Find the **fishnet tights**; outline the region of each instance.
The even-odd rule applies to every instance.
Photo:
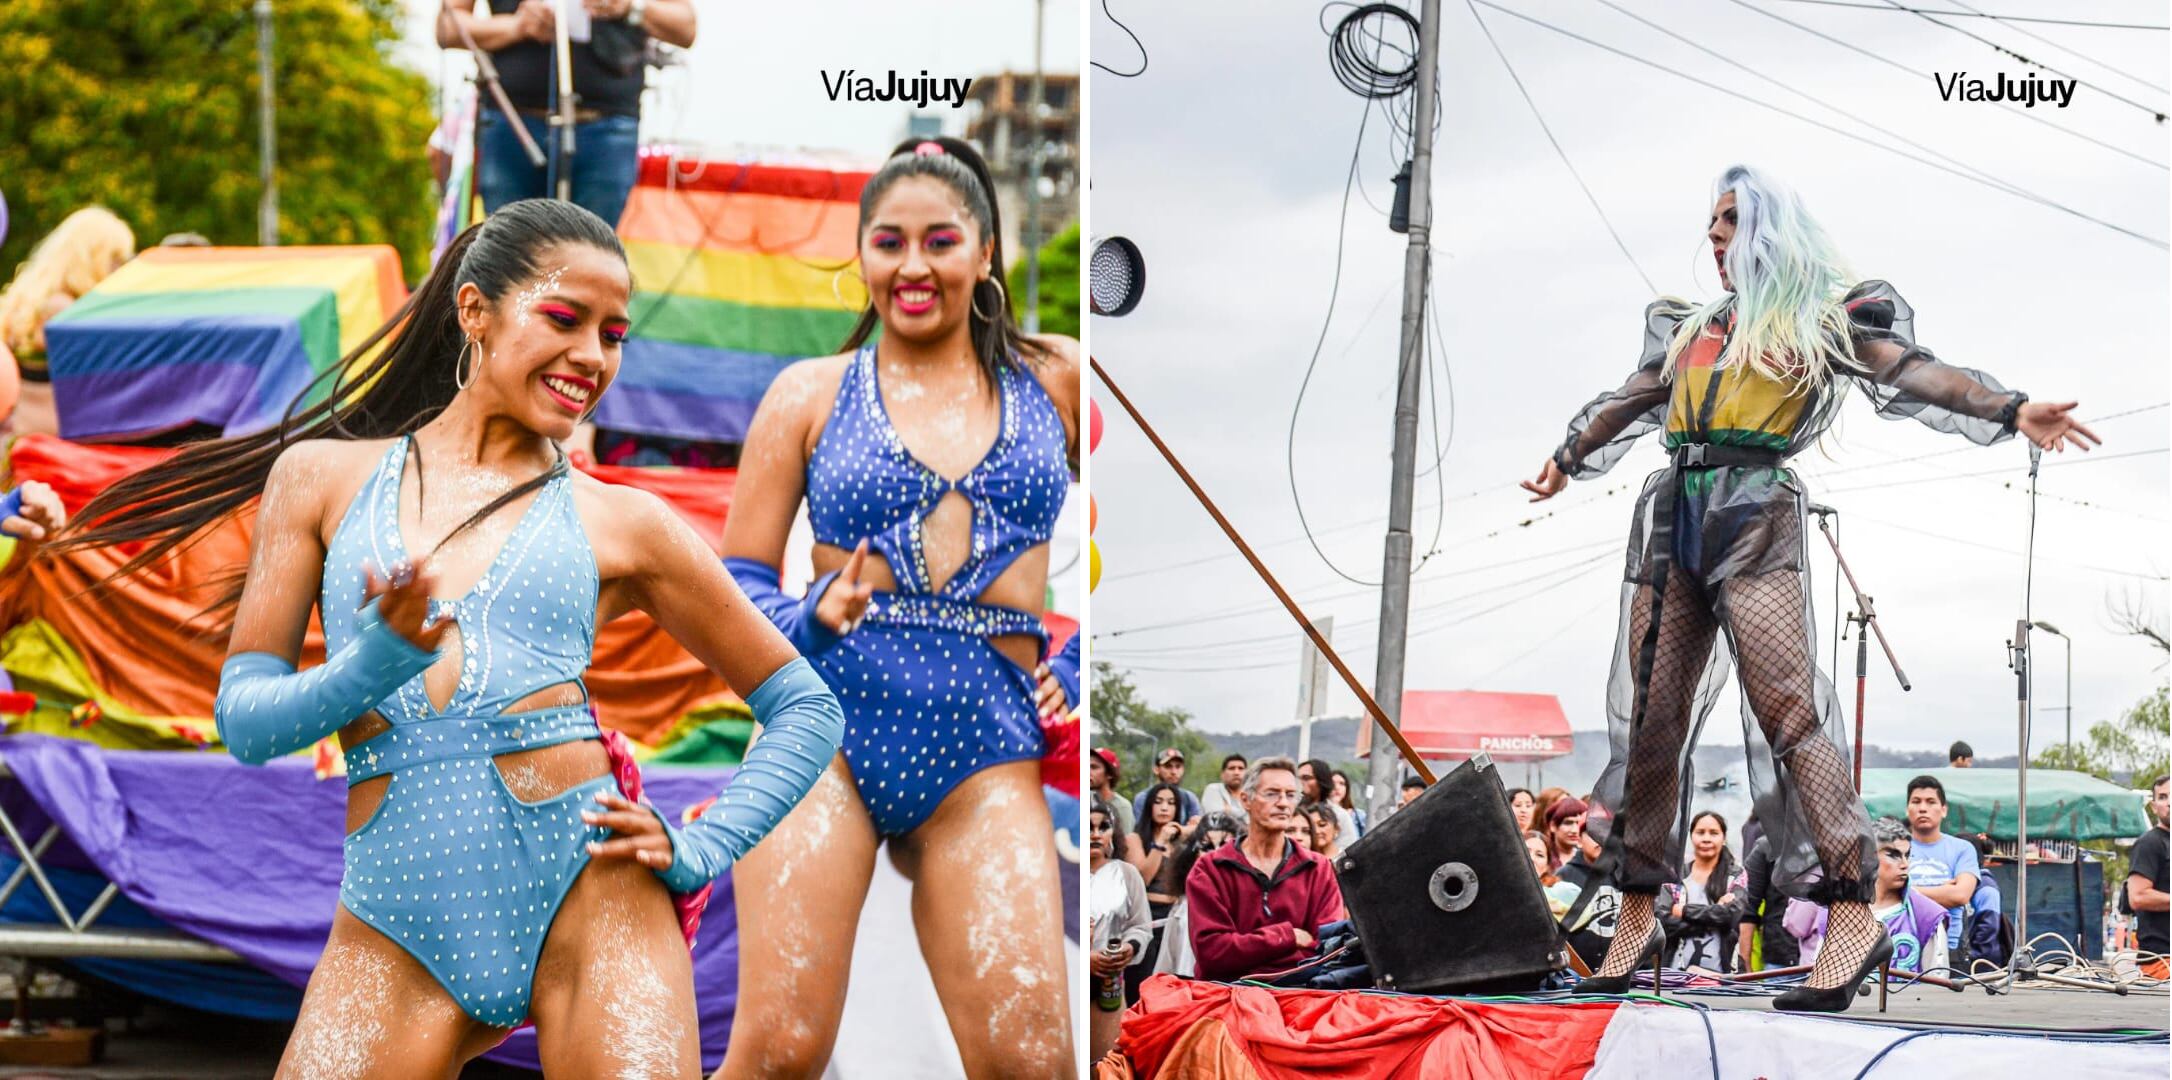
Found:
[[[1623,888],[1639,887],[1648,892],[1679,877],[1679,845],[1675,828],[1679,805],[1680,757],[1693,717],[1696,692],[1713,647],[1716,623],[1710,607],[1690,576],[1676,569],[1668,575],[1642,714],[1632,718],[1622,799],[1615,826],[1623,832]],[[1628,640],[1633,664],[1639,659],[1652,614],[1652,589],[1648,586],[1636,590]]]
[[[1614,825],[1621,833],[1624,863],[1622,905],[1606,957],[1595,974],[1612,977],[1626,974],[1636,963],[1653,930],[1652,884],[1679,877],[1674,826],[1678,811],[1680,754],[1693,718],[1695,695],[1713,645],[1717,625],[1708,604],[1688,575],[1676,570],[1668,575],[1642,715],[1634,718],[1629,741],[1622,805]],[[1648,585],[1635,591],[1628,638],[1633,663],[1639,660],[1652,615],[1652,589]],[[1630,891],[1641,884],[1646,891]]]
[[[1806,601],[1798,574],[1786,571],[1730,580],[1724,584],[1727,614],[1739,678],[1781,773],[1781,781],[1791,785],[1802,806],[1816,851],[1828,879],[1853,879],[1859,872],[1864,837],[1856,826],[1858,799],[1853,787],[1849,763],[1822,730],[1815,692],[1815,672],[1802,617]]]

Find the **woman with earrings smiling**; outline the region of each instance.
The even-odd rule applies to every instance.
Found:
[[[569,471],[561,446],[617,375],[631,289],[624,252],[605,222],[568,202],[514,202],[461,235],[394,318],[330,373],[330,395],[259,434],[198,443],[107,488],[46,551],[141,543],[116,577],[140,571],[203,530],[255,505],[254,547],[244,580],[214,611],[231,614],[230,647],[214,709],[222,739],[237,758],[260,764],[338,733],[347,755],[347,828],[339,905],[278,1072],[281,1077],[445,1077],[528,1021],[550,1076],[695,1076],[701,1068],[688,936],[710,883],[806,793],[836,749],[843,721],[835,696],[717,564],[704,541],[657,496]],[[640,609],[742,694],[766,732],[708,812],[682,830],[639,802],[638,775],[621,740],[599,730],[583,682],[599,624]],[[295,670],[313,609],[322,613],[327,660],[303,673]]]
[[[1081,385],[1076,341],[1020,333],[1007,295],[993,180],[978,153],[958,139],[903,142],[861,190],[858,265],[870,300],[841,355],[799,363],[780,374],[766,393],[748,433],[724,545],[730,571],[836,691],[847,716],[842,751],[809,797],[737,871],[742,999],[723,1075],[819,1075],[829,1057],[842,1010],[853,940],[880,846],[913,885],[913,912],[923,950],[968,1075],[1071,1076],[1073,1064],[1057,860],[1039,781],[1038,667],[1046,648],[1040,618],[1049,569],[1049,540],[1077,462]],[[798,598],[778,588],[788,533],[803,503],[814,533],[813,584]]]

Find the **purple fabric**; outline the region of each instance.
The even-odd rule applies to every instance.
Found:
[[[39,812],[31,813],[13,791],[0,792],[29,842],[34,842],[48,816],[65,830],[46,860],[51,865],[94,867],[135,902],[173,927],[232,950],[246,961],[296,986],[305,985],[329,934],[341,873],[345,783],[317,780],[308,760],[292,757],[251,768],[220,752],[107,751],[87,742],[42,736],[0,736],[0,755]],[[737,944],[729,875],[717,883],[692,954],[705,1070],[720,1063],[736,1002]],[[718,791],[730,774],[728,769],[661,767],[644,771],[647,796],[671,816]],[[510,1064],[538,1067],[532,1031],[519,1032],[488,1056]]]
[[[1925,952],[1936,939],[1945,936],[1948,911],[1910,886],[1905,893],[1907,903],[1894,911],[1892,915],[1883,920],[1894,945],[1892,965],[1895,970],[1913,972],[1920,971]]]
[[[760,396],[736,401],[657,388],[614,384],[598,403],[594,420],[599,427],[657,437],[719,441],[736,441],[744,438]]]
[[[156,433],[200,422],[219,426],[228,437],[272,427],[314,378],[303,334],[290,316],[238,314],[199,318],[183,328],[164,322],[96,320],[49,326],[55,400],[62,437],[78,441]],[[87,355],[101,358],[96,365],[71,358]]]

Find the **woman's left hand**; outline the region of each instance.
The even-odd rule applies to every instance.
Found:
[[[585,823],[610,827],[618,835],[601,842],[591,842],[586,846],[592,857],[630,859],[658,872],[669,869],[675,860],[672,845],[660,819],[649,809],[606,790],[597,794],[596,800],[605,810],[583,809],[582,818]]]
[[[21,505],[18,512],[0,522],[0,533],[32,542],[44,541],[65,526],[67,518],[66,512],[56,493],[45,482],[25,481],[21,486]]]
[[[1133,947],[1128,942],[1120,945],[1117,952],[1096,951],[1091,958],[1091,966],[1094,976],[1107,977],[1121,972],[1128,966],[1133,954]]]
[[[1038,714],[1044,721],[1059,717],[1069,711],[1070,703],[1061,683],[1056,679],[1047,665],[1043,664],[1037,668],[1035,673],[1038,680],[1038,688],[1036,699]]]
[[[2101,439],[2091,430],[2071,417],[2070,412],[2078,402],[2053,403],[2030,401],[2021,405],[2016,418],[2016,429],[2039,448],[2062,453],[2068,443],[2083,451],[2101,443]]]

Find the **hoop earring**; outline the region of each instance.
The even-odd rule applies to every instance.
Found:
[[[469,359],[476,343],[474,338],[466,338],[456,364],[456,390],[465,391],[473,382],[473,374],[470,368]]]
[[[992,284],[997,289],[1000,300],[999,314],[1009,310],[1009,299],[1006,290],[999,277],[992,275],[984,282]],[[977,305],[977,287],[971,299],[971,312],[986,322],[993,323],[997,321],[997,317],[982,312]]]
[[[839,280],[844,274],[851,270],[851,265],[847,264],[833,273],[831,284],[833,295],[841,309],[850,309],[854,306],[849,304],[842,298]],[[863,293],[869,292],[863,277],[854,272],[855,280],[860,282]],[[871,294],[866,303],[860,306],[864,309],[872,305]]]

